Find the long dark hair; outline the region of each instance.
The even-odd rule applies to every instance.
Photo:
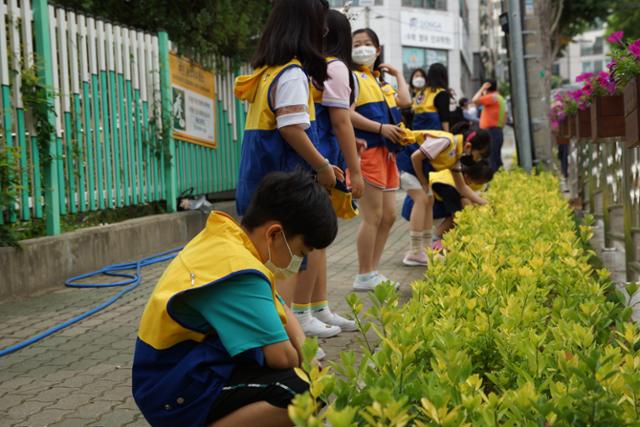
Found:
[[[451,129],[451,133],[455,135],[462,134],[465,142],[471,143],[472,149],[488,153],[491,141],[491,134],[485,129],[481,129],[474,125],[469,121],[462,121],[455,124]]]
[[[434,63],[429,67],[428,72],[426,76],[426,86],[434,90],[441,88],[445,89],[445,90],[449,87],[448,82],[448,73],[447,69],[443,64],[439,63]]]
[[[352,37],[362,33],[366,33],[373,43],[376,48],[377,49],[381,48],[381,44],[377,35],[372,29],[368,28],[363,28],[357,30],[352,33]],[[373,71],[378,70],[380,65],[382,62],[382,54],[377,57],[373,67]]]
[[[349,20],[344,14],[332,9],[327,13],[327,24],[328,32],[324,40],[324,53],[326,57],[334,56],[345,64],[349,70],[353,69],[354,65],[352,59],[352,43],[351,26]],[[350,103],[355,102],[355,83],[353,74],[349,71],[349,83],[351,90]]]
[[[351,26],[349,21],[345,15],[333,9],[328,12],[326,21],[327,23],[328,33],[324,40],[324,52],[325,56],[334,56],[343,62],[349,69],[353,68],[352,55],[352,43]]]
[[[252,64],[254,68],[269,66],[283,65],[295,58],[299,60],[305,70],[316,82],[323,83],[327,77],[327,68],[325,59],[322,53],[323,37],[326,17],[329,7],[327,0],[276,0],[259,42]]]

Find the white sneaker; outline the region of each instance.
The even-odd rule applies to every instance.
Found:
[[[371,273],[367,276],[357,275],[355,280],[353,284],[353,289],[357,291],[370,291],[383,282],[390,281],[387,277],[376,271]],[[391,281],[397,291],[399,287],[399,283]]]
[[[396,290],[398,290],[400,286],[400,283],[396,281],[392,281],[382,274],[378,272],[376,272],[376,275],[380,278],[380,282],[379,283],[389,282],[393,285]]]
[[[378,284],[382,282],[381,278],[379,277],[377,272],[372,272],[365,275],[358,274],[355,279],[353,283],[353,289],[356,291],[370,291],[374,289]]]
[[[428,266],[428,260],[427,256],[424,251],[412,252],[414,251],[408,251],[402,261],[405,266]]]
[[[312,316],[310,311],[308,311],[296,315],[304,332],[307,337],[329,338],[338,335],[342,331],[340,327],[327,324],[317,319],[316,317]]]
[[[326,324],[331,325],[338,326],[343,331],[352,332],[357,330],[356,322],[348,319],[337,314],[331,311],[329,306],[318,311],[313,311],[312,314],[313,316]]]

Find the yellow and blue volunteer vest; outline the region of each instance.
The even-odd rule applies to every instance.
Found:
[[[140,322],[132,370],[132,387],[135,400],[148,422],[155,426],[187,426],[204,425],[211,406],[236,366],[238,357],[260,366],[264,366],[264,354],[261,349],[253,349],[232,358],[215,334],[204,335],[193,326],[179,322],[172,312],[172,305],[178,295],[218,284],[238,275],[253,274],[266,280],[271,286],[275,309],[284,324],[286,320],[285,311],[277,295],[273,273],[262,262],[255,247],[247,235],[235,221],[224,213],[212,212],[205,227],[178,255],[171,263],[158,282],[146,306]]]
[[[412,111],[414,115],[412,126],[413,131],[428,130],[442,130],[442,124],[434,102],[437,95],[445,90],[441,88],[437,89],[425,88],[418,93],[414,99],[412,106]],[[405,147],[397,156],[398,170],[415,174],[411,161],[411,155],[419,148],[419,144],[412,144]]]
[[[238,77],[235,83],[234,94],[240,100],[249,102],[240,160],[239,175],[236,191],[236,206],[239,216],[244,214],[258,185],[264,176],[275,171],[292,171],[299,168],[310,169],[309,165],[298,155],[282,137],[278,130],[275,112],[271,104],[270,95],[278,77],[285,71],[293,67],[302,68],[301,64],[296,58],[284,65],[258,68],[253,74]],[[310,85],[308,104],[311,126],[306,132],[313,143],[317,146],[317,139],[315,121],[315,109]]]
[[[390,84],[386,83],[380,84],[377,77],[378,73],[372,73],[368,67],[360,67],[355,73],[359,91],[356,101],[356,111],[365,117],[377,123],[398,125],[401,121],[402,117],[395,98],[396,91]],[[381,134],[355,129],[356,137],[361,138],[367,141],[367,148],[372,148],[382,146],[386,146],[391,152],[397,152],[401,150],[402,146],[386,140]]]
[[[423,140],[428,137],[437,138],[447,138],[449,141],[449,146],[444,150],[434,159],[426,159],[423,163],[424,167],[423,170],[426,176],[431,171],[438,171],[446,169],[450,169],[456,165],[462,155],[464,142],[463,141],[464,138],[462,134],[455,135],[445,131],[430,130],[428,131],[412,131],[416,134],[421,134]],[[411,155],[419,148],[419,144],[414,144],[406,147],[397,157],[397,162],[399,170],[416,175],[411,159]]]
[[[457,190],[451,169],[446,169],[439,171],[433,171],[429,172],[428,176],[430,188],[432,189],[434,197],[438,202],[442,202],[444,200],[437,191],[437,186],[435,189],[433,184],[444,184],[452,187]],[[408,194],[405,198],[401,211],[401,215],[405,220],[410,221],[410,217],[414,202]],[[466,184],[475,192],[482,190],[486,187],[486,184],[476,184],[467,182]],[[434,207],[434,213],[436,208],[438,207]]]
[[[319,89],[314,82],[311,86],[311,92],[314,102],[316,118],[315,122],[317,142],[317,146],[320,153],[329,160],[331,164],[338,166],[342,169],[345,170],[344,160],[337,140],[333,130],[328,109],[322,105],[323,94],[323,90]],[[333,62],[339,60],[333,56],[326,58],[327,65]]]
[[[439,201],[443,200],[442,198],[433,187],[435,183],[436,184],[443,184],[448,185],[455,188],[455,183],[451,169],[445,169],[443,170],[429,173],[429,184],[433,192],[435,199]],[[474,191],[479,191],[483,189],[485,185],[466,182],[467,185]]]
[[[425,88],[418,93],[414,99],[412,106],[412,111],[414,115],[412,127],[413,130],[442,130],[442,124],[435,103],[435,97],[445,90],[441,88],[435,89],[429,88]]]

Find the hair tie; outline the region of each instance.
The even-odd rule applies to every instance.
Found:
[[[475,137],[478,134],[476,133],[478,132],[475,131],[471,132],[468,136],[466,140],[467,142],[471,142]]]

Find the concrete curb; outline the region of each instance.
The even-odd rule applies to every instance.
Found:
[[[206,216],[197,210],[170,214],[157,215],[134,219],[108,225],[88,228],[60,235],[26,240],[21,242],[22,249],[2,247],[0,251],[0,301],[4,301],[17,297],[27,296],[64,286],[64,280],[74,276],[96,270],[114,263],[129,262],[178,247],[186,243],[202,229],[206,221]],[[234,202],[216,203],[215,209],[235,215]]]

